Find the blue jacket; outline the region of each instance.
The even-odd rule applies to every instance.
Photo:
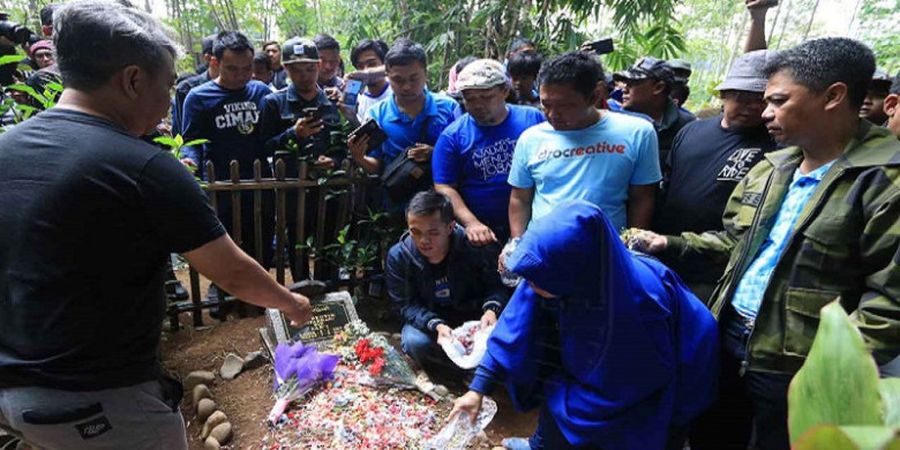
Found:
[[[463,229],[457,226],[452,236],[451,248],[447,261],[448,284],[450,289],[451,305],[443,307],[437,304],[434,299],[435,280],[430,265],[417,249],[410,235],[406,234],[389,251],[386,264],[387,286],[389,295],[395,307],[400,313],[404,322],[424,331],[434,332],[437,325],[443,323],[455,327],[468,320],[477,320],[485,310],[494,310],[499,316],[508,299],[507,290],[500,280],[496,265],[499,249],[493,246],[477,247],[470,244]]]
[[[552,213],[531,223],[514,253],[509,257],[509,268],[536,286],[558,296],[553,299],[543,299],[526,283],[520,284],[488,342],[488,348],[470,388],[486,394],[494,380],[506,381],[516,408],[526,410],[544,402],[566,439],[575,446],[588,445],[620,450],[651,450],[664,448],[669,427],[686,424],[711,404],[716,392],[718,345],[716,325],[712,315],[671,270],[650,257],[632,254],[622,245],[615,230],[598,207],[583,201],[562,204]]]

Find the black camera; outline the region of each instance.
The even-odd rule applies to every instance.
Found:
[[[29,40],[33,34],[31,31],[22,25],[15,22],[10,21],[8,13],[0,13],[0,37],[5,38],[16,45],[24,45],[29,42]]]

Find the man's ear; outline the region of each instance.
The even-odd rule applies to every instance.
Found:
[[[843,103],[849,100],[848,97],[848,86],[842,82],[836,82],[826,88],[824,94],[826,98],[825,110],[830,111],[838,107]]]
[[[146,72],[136,65],[129,65],[120,71],[118,76],[120,77],[119,84],[123,92],[128,98],[133,100],[138,98],[142,90],[146,88],[145,84],[149,81]]]
[[[658,81],[654,83],[653,91],[653,95],[660,95],[665,93],[667,88],[667,86],[665,82],[661,81]]]
[[[884,98],[883,109],[884,113],[891,117],[893,117],[896,113],[900,113],[900,94],[891,94]]]

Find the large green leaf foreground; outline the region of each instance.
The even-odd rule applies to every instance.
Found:
[[[818,330],[806,362],[791,383],[788,396],[789,414],[789,430],[793,450],[841,450],[848,449],[870,450],[883,449],[900,450],[900,379],[879,379],[876,363],[865,346],[862,336],[840,304],[836,301],[822,308]]]

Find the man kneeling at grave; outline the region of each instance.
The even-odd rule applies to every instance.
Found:
[[[419,192],[410,202],[406,214],[408,230],[390,250],[387,259],[387,284],[390,298],[400,313],[404,324],[401,338],[403,350],[412,357],[419,366],[431,372],[438,367],[454,367],[437,342],[442,338],[450,339],[452,329],[468,321],[480,319],[484,327],[494,325],[508,298],[508,294],[499,277],[496,266],[498,250],[491,245],[480,247],[473,246],[467,239],[465,231],[454,220],[454,213],[451,201],[444,195],[433,191]]]

